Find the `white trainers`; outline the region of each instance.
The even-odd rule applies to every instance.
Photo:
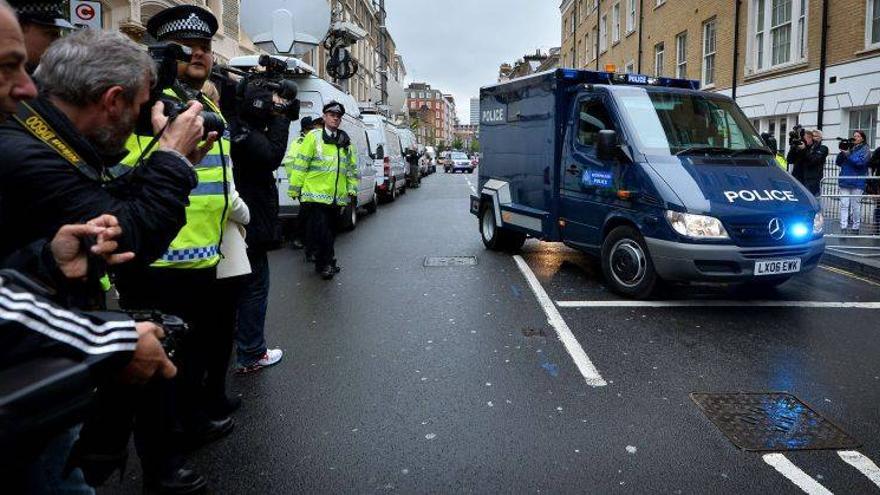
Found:
[[[275,365],[276,364],[281,361],[283,355],[283,351],[279,349],[267,349],[262,358],[254,364],[250,366],[241,366],[236,369],[236,373],[241,374],[245,374],[255,372],[263,368]]]

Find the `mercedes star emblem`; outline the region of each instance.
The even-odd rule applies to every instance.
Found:
[[[782,219],[777,217],[770,220],[768,227],[770,237],[774,240],[781,240],[785,236],[786,232],[786,228],[784,223]]]

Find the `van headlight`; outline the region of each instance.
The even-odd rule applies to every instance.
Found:
[[[673,211],[667,211],[666,215],[669,222],[675,231],[684,236],[693,238],[704,239],[729,239],[729,236],[721,222],[715,217],[685,213]]]
[[[814,218],[813,223],[813,235],[820,235],[824,233],[824,229],[825,221],[824,216],[822,212],[818,212]]]

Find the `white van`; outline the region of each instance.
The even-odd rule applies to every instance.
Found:
[[[384,116],[377,114],[363,113],[362,118],[366,126],[369,148],[376,172],[376,190],[386,201],[394,201],[400,193],[405,193],[406,187],[406,165],[396,129]]]
[[[406,151],[409,149],[414,149],[417,153],[421,151],[415,135],[412,130],[404,127],[397,127],[396,132],[400,140],[402,150],[405,156]],[[419,164],[420,168],[419,172],[422,177],[427,176],[427,162],[420,159]]]
[[[323,106],[331,101],[336,101],[345,106],[346,112],[340,127],[350,136],[357,155],[359,186],[357,205],[351,205],[344,211],[340,220],[341,228],[349,230],[355,228],[357,221],[357,208],[364,208],[371,213],[376,211],[378,203],[376,192],[376,171],[372,158],[370,157],[365,123],[361,120],[360,110],[354,98],[338,89],[328,82],[315,76],[314,69],[295,58],[283,57],[274,57],[286,61],[291,71],[290,78],[297,83],[299,91],[297,98],[301,101],[300,118],[308,117],[315,118],[322,117]],[[285,169],[282,167],[276,170],[276,180],[279,192],[280,218],[292,218],[298,216],[300,202],[290,199],[287,193],[289,184]],[[232,59],[228,65],[242,69],[248,69],[257,63],[258,56],[245,56]],[[300,137],[300,120],[291,123],[288,144]]]

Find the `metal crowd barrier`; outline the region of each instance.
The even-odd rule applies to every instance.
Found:
[[[880,258],[880,194],[842,194],[838,185],[838,179],[865,179],[868,184],[868,190],[872,187],[880,188],[880,176],[839,176],[839,168],[832,158],[826,162],[824,177],[821,182],[819,199],[825,220],[825,230],[828,249],[854,256]],[[859,216],[860,226],[859,231],[853,231],[853,220],[850,216],[847,223],[848,231],[842,231],[840,226],[841,214],[841,205],[846,197],[850,200]]]

